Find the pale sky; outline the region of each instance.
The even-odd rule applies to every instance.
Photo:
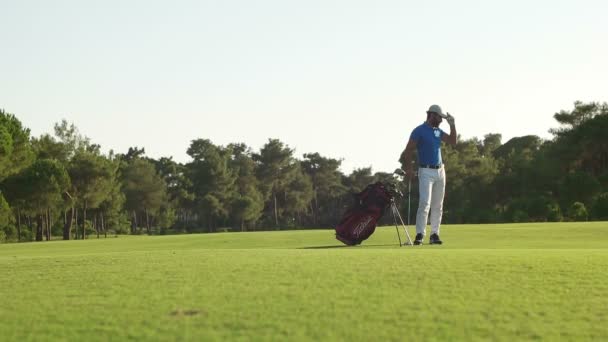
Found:
[[[189,162],[186,152],[191,140],[204,137],[220,145],[241,141],[258,151],[269,138],[277,138],[295,149],[298,158],[308,151],[343,160],[342,169],[347,174],[355,168],[371,166],[375,171],[393,171],[412,129],[424,121],[426,109],[435,102],[456,117],[457,130],[464,138],[481,137],[488,133],[502,133],[504,142],[513,137],[534,134],[549,139],[548,129],[556,126],[552,115],[562,109],[572,110],[574,100],[608,102],[608,1],[467,1],[354,1],[223,0],[213,1],[54,1],[0,0],[0,108],[15,114],[36,135],[52,132],[53,124],[64,118],[76,125],[81,132],[107,151],[125,152],[131,146],[144,147],[149,157],[173,156],[176,161]]]

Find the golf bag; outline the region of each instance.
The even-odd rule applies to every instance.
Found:
[[[393,195],[388,186],[380,182],[369,185],[361,192],[354,195],[355,203],[347,210],[338,224],[335,228],[337,239],[347,245],[355,245],[359,244],[373,234],[376,228],[377,223],[391,203]]]

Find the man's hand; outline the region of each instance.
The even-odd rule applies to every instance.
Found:
[[[447,117],[446,119],[449,125],[451,126],[455,125],[455,118],[448,112],[446,113]]]
[[[455,146],[457,142],[457,134],[455,124],[455,119],[450,113],[446,113],[447,118],[446,119],[450,126],[450,134],[448,135],[442,135],[441,140],[446,143],[451,144],[449,145]]]
[[[412,156],[416,148],[416,141],[411,139],[410,139],[405,149],[400,156],[399,161],[402,165],[402,169],[406,172],[406,176],[410,181],[414,176],[412,161]]]
[[[414,177],[415,175],[413,167],[411,163],[408,165],[406,165],[404,169],[406,178],[411,181]]]

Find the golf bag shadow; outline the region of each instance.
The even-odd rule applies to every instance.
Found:
[[[377,223],[391,203],[393,196],[388,188],[380,182],[368,185],[361,193],[354,194],[355,202],[344,214],[335,229],[336,233],[336,239],[350,246],[360,244],[374,233]]]

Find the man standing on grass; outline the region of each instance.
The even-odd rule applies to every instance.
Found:
[[[419,202],[416,220],[416,236],[413,245],[421,245],[426,232],[425,230],[430,210],[431,235],[429,240],[429,244],[443,244],[439,236],[446,182],[445,169],[442,161],[440,145],[442,141],[452,145],[456,144],[457,136],[454,117],[448,113],[444,114],[440,106],[432,105],[427,112],[427,118],[425,122],[413,130],[406,147],[399,159],[410,181],[414,176],[412,161],[413,151],[417,150],[419,188]],[[449,135],[439,128],[443,118],[450,124],[450,131]]]

